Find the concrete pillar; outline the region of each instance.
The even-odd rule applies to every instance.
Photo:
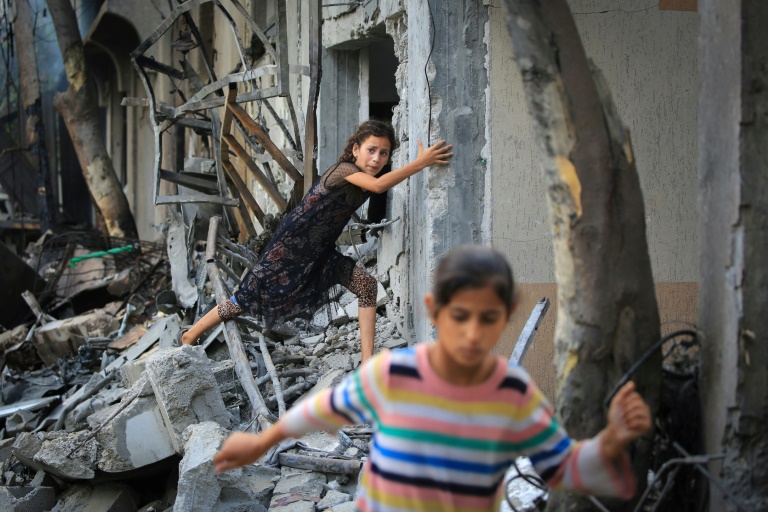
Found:
[[[410,179],[408,212],[409,290],[408,329],[416,340],[431,339],[432,330],[423,309],[422,298],[429,289],[433,270],[438,259],[452,247],[465,243],[480,243],[489,240],[482,227],[486,206],[485,191],[486,165],[483,157],[487,142],[486,127],[487,47],[485,37],[488,19],[487,7],[481,2],[457,0],[443,1],[407,0],[408,29],[407,91],[408,95],[408,156],[411,160],[417,156],[417,139],[426,145],[444,139],[455,146],[452,164],[428,169]],[[428,59],[429,92],[425,75],[425,63]],[[430,55],[434,33],[434,49]],[[431,121],[431,133],[427,133]]]
[[[725,460],[712,465],[712,469],[748,510],[765,510],[768,506],[768,431],[764,428],[768,415],[768,350],[765,312],[768,308],[768,239],[764,233],[768,224],[768,147],[765,143],[768,132],[768,34],[763,27],[768,17],[768,5],[762,0],[700,0],[701,27],[699,52],[701,85],[699,107],[699,176],[700,246],[699,325],[702,332],[702,373],[700,382],[704,411],[707,454],[725,453]],[[709,511],[736,511],[735,504],[712,485]]]

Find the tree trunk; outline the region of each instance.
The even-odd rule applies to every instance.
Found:
[[[702,334],[702,369],[700,383],[703,399],[707,453],[725,453],[725,461],[711,464],[710,469],[722,479],[731,496],[725,496],[716,486],[711,486],[710,511],[737,511],[734,498],[741,502],[741,510],[768,510],[768,326],[765,318],[768,307],[768,161],[768,33],[764,28],[768,17],[768,3],[763,0],[700,0],[699,67],[700,71],[699,156],[700,266],[698,316]]]
[[[527,1],[505,0],[509,29],[537,139],[545,173],[558,288],[558,315],[555,338],[557,411],[568,433],[577,439],[595,436],[605,425],[606,410],[603,403],[617,381],[659,337],[659,319],[645,233],[644,206],[629,136],[618,116],[602,75],[589,63],[566,0]],[[633,378],[642,394],[655,412],[660,392],[661,358],[656,353]],[[633,465],[641,491],[644,486],[650,455],[651,435],[632,446]],[[547,510],[595,510],[585,498],[553,492]],[[614,510],[632,510],[632,503],[611,505]]]
[[[92,199],[104,218],[108,233],[112,237],[138,238],[136,226],[129,205],[106,148],[99,125],[97,99],[94,87],[87,72],[84,51],[75,13],[69,0],[48,0],[47,4],[55,29],[69,85],[67,91],[57,94],[54,100],[54,107],[64,120],[76,151]]]
[[[35,47],[33,22],[28,0],[17,0],[16,5],[16,19],[14,26],[16,45],[18,56],[19,78],[24,115],[26,122],[26,144],[31,152],[36,158],[38,166],[37,191],[38,215],[40,222],[41,232],[45,232],[56,224],[57,210],[50,179],[50,170],[48,164],[42,115],[40,82],[38,74]]]

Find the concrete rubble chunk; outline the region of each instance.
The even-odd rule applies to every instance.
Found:
[[[217,474],[214,470],[213,458],[227,434],[225,430],[216,423],[209,421],[191,426],[184,431],[184,448],[185,454],[179,466],[178,492],[173,510],[177,512],[212,511],[223,512],[235,512],[266,511],[272,491],[279,476],[278,470],[262,466],[248,466]]]
[[[96,438],[101,448],[98,464],[99,469],[111,473],[121,472],[139,468],[168,458],[176,453],[155,396],[147,378],[143,376],[129,392],[129,395],[139,395],[98,431]],[[102,421],[110,417],[121,404],[116,404]]]
[[[356,509],[354,501],[348,501],[350,502],[343,503],[339,505],[334,506],[326,510],[326,512],[354,512],[358,509]]]
[[[220,390],[212,372],[210,361],[201,347],[183,346],[174,348],[160,350],[147,359],[146,374],[152,387],[164,421],[169,431],[173,446],[178,454],[184,454],[182,434],[188,426],[211,420],[227,428],[230,426],[230,417],[226,410]]]
[[[377,289],[376,308],[387,304],[390,302],[390,298],[381,283],[377,283]]]
[[[348,494],[337,490],[329,490],[323,498],[317,505],[317,510],[320,511],[328,509],[342,504],[351,501],[352,497]]]
[[[269,511],[314,511],[316,503],[322,495],[326,481],[325,475],[321,473],[283,468],[283,475],[274,489],[269,506]]]
[[[393,349],[404,347],[407,345],[407,341],[401,338],[397,337],[387,339],[383,344],[383,347],[390,350]]]
[[[54,487],[35,486],[20,486],[18,487],[0,487],[0,509],[4,512],[40,512],[50,510],[56,505],[56,495]]]
[[[80,346],[84,344],[86,337],[104,337],[118,327],[114,317],[103,310],[98,309],[88,313],[67,319],[47,323],[35,331],[32,341],[43,363],[48,366],[56,364],[59,359],[75,354]]]
[[[83,484],[79,484],[72,487],[66,492],[52,510],[52,512],[135,512],[138,508],[137,495],[128,485],[116,483],[102,483],[95,486]]]
[[[42,470],[62,480],[81,480],[94,478],[95,474],[96,463],[98,458],[98,445],[93,438],[69,457],[69,453],[84,441],[89,432],[85,431],[70,433],[60,431],[45,433],[22,433],[17,436],[13,449],[13,454],[25,465],[36,470]]]

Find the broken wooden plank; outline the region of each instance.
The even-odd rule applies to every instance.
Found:
[[[282,417],[286,411],[286,406],[283,396],[282,387],[274,365],[271,358],[270,354],[263,336],[261,333],[256,333],[257,337],[259,341],[259,345],[262,357],[267,371],[270,376],[273,387],[274,394],[274,398],[278,406],[278,416]]]
[[[202,203],[218,204],[223,206],[236,207],[239,205],[239,201],[233,198],[218,196],[203,194],[190,194],[186,195],[173,195],[156,197],[155,203],[156,205],[167,204],[179,204]],[[158,177],[160,176],[158,172]]]
[[[231,359],[235,366],[235,371],[245,392],[248,397],[252,407],[252,412],[262,429],[268,428],[272,423],[268,419],[271,415],[258,388],[252,375],[248,359],[242,344],[240,333],[234,320],[229,320],[224,322],[225,327],[224,332]],[[209,278],[214,290],[217,303],[222,304],[230,298],[225,289],[215,261],[216,242],[218,234],[218,228],[221,220],[221,216],[215,216],[210,219],[208,236],[207,240],[206,257]]]
[[[293,180],[296,182],[302,181],[302,175],[272,141],[269,137],[239,104],[231,103],[227,105],[232,111],[235,116],[258,141],[264,148]]]

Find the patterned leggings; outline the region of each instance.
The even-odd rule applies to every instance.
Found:
[[[359,298],[359,307],[376,307],[377,284],[376,279],[359,267],[355,266],[350,279],[346,287]],[[217,305],[217,313],[222,321],[233,319],[243,313],[243,310],[231,300],[228,300],[221,304]]]

